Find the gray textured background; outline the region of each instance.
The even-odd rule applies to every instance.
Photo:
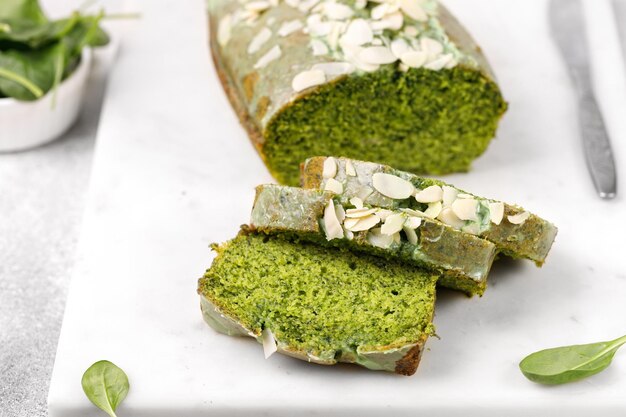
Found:
[[[38,417],[47,415],[46,399],[63,313],[81,219],[84,199],[88,183],[96,132],[104,89],[107,61],[97,53],[81,115],[76,125],[61,138],[53,143],[29,151],[11,154],[0,154],[0,416]]]

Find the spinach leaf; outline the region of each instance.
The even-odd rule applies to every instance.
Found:
[[[37,0],[2,0],[0,3],[0,20],[24,20],[29,21],[35,24],[45,24],[48,20],[42,10]]]
[[[117,407],[125,398],[129,390],[129,382],[127,376],[124,371],[111,362],[104,360],[96,362],[87,369],[83,376],[81,381],[83,390],[88,398],[92,403],[112,417],[116,417],[115,411]]]
[[[54,44],[42,49],[31,51],[17,51],[11,50],[4,52],[0,51],[0,70],[4,70],[5,76],[0,71],[0,92],[6,96],[26,101],[34,100],[40,97],[54,87],[57,76],[59,57],[64,57],[64,53],[65,49],[63,44]],[[27,79],[28,83],[22,81]],[[13,76],[7,75],[10,72]],[[16,75],[21,78],[15,78]]]
[[[618,348],[626,343],[626,335],[615,340],[589,344],[559,347],[539,351],[531,354],[523,359],[519,365],[521,371],[529,380],[540,383],[554,385],[576,381],[600,372],[609,366]]]

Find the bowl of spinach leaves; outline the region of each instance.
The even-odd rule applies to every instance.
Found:
[[[91,48],[106,45],[110,38],[99,25],[104,13],[91,15],[75,12],[64,18],[52,20],[45,15],[37,0],[0,0],[0,152],[27,149],[53,140],[61,135],[75,122],[80,110],[83,93],[88,76],[91,58]]]

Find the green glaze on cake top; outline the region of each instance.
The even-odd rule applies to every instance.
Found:
[[[343,1],[326,0],[250,1],[210,0],[212,45],[215,62],[231,100],[254,143],[274,176],[283,184],[297,185],[297,165],[310,156],[333,154],[388,163],[408,171],[438,174],[467,170],[472,160],[484,152],[506,107],[488,64],[471,37],[446,9],[433,0]]]
[[[434,310],[436,276],[411,267],[368,256],[357,256],[347,251],[333,250],[314,244],[245,232],[224,245],[214,246],[217,257],[198,285],[204,317],[209,324],[224,334],[253,336],[261,343],[264,330],[268,329],[276,342],[278,352],[316,363],[331,364],[338,362],[356,363],[371,369],[391,371],[410,375],[415,371],[421,350],[427,337],[433,334],[432,318]]]
[[[421,177],[380,164],[343,158],[325,157],[315,157],[307,160],[302,167],[302,184],[304,188],[321,189],[336,188],[338,183],[341,188],[336,197],[340,203],[347,203],[355,196],[360,196],[365,205],[390,209],[409,209],[421,212],[435,220],[461,231],[481,237],[494,243],[498,251],[515,258],[528,258],[540,266],[545,260],[557,234],[557,228],[551,223],[525,210],[521,207],[474,195],[439,180]],[[385,186],[379,181],[389,181],[395,178],[399,185],[404,184],[407,188],[406,195],[389,196]],[[332,166],[332,176],[327,172]]]
[[[389,210],[364,206],[358,197],[353,197],[349,203],[342,203],[332,192],[275,185],[262,185],[257,188],[255,203],[251,213],[250,228],[264,233],[294,236],[329,247],[346,248],[358,252],[371,254],[395,261],[407,262],[442,275],[441,284],[453,289],[460,290],[470,295],[482,295],[486,287],[487,276],[495,255],[495,246],[490,242],[472,235],[458,231],[440,222],[431,219],[418,212],[403,209]]]

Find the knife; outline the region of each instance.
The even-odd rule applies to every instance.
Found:
[[[550,0],[549,7],[549,17],[552,35],[562,55],[577,93],[580,125],[587,166],[598,195],[604,199],[610,199],[616,197],[617,185],[615,163],[607,130],[596,100],[592,85],[589,52],[585,27],[583,6],[581,0]]]

